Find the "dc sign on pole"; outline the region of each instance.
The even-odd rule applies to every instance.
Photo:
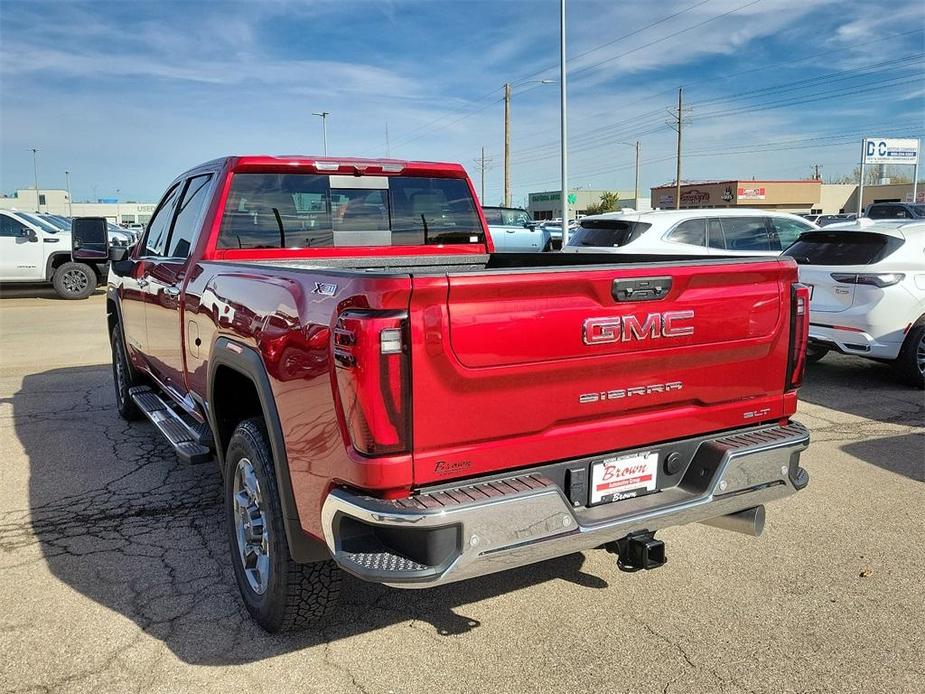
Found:
[[[858,215],[862,214],[863,206],[863,190],[866,164],[909,165],[914,166],[912,202],[918,202],[917,187],[919,151],[919,139],[880,138],[872,137],[863,139],[862,144],[861,170],[858,199]]]

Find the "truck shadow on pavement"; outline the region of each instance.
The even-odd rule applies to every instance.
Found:
[[[834,410],[876,421],[898,424],[925,425],[925,398],[922,391],[900,382],[889,365],[865,359],[829,353],[821,362],[808,365],[804,383],[799,393],[800,400]]]
[[[29,284],[8,283],[0,285],[0,300],[7,299],[16,299],[31,298],[50,299],[58,301],[68,301],[58,295],[54,289],[48,284]],[[90,296],[100,295],[105,293],[105,286],[99,286]]]
[[[25,377],[21,388],[12,398],[14,430],[30,462],[29,509],[0,514],[0,548],[15,566],[44,560],[54,576],[83,595],[135,622],[147,634],[161,640],[184,662],[217,666],[251,662],[404,622],[436,638],[468,632],[481,625],[461,612],[467,604],[559,578],[589,588],[607,588],[605,580],[581,572],[584,555],[573,555],[536,566],[425,591],[401,591],[346,578],[342,606],[335,618],[312,631],[294,636],[268,636],[246,614],[233,581],[222,515],[219,471],[214,464],[192,466],[181,463],[148,422],[126,423],[116,415],[109,365],[57,369]],[[42,556],[34,557],[37,542]]]

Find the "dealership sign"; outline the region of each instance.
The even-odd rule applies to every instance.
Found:
[[[912,165],[917,164],[919,143],[918,139],[865,138],[863,142],[863,153],[862,164],[877,164]]]
[[[737,197],[741,200],[764,200],[766,196],[766,191],[765,187],[737,187]]]

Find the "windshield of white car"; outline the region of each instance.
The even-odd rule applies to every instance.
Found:
[[[878,233],[849,230],[833,231],[804,232],[782,255],[792,257],[799,264],[826,265],[867,265],[879,262],[894,252],[904,244],[903,239]]]
[[[627,220],[607,219],[584,219],[578,228],[572,232],[568,242],[568,246],[600,247],[615,247],[624,246],[636,239],[646,230],[652,226],[648,223]]]

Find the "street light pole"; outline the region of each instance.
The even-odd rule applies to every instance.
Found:
[[[66,186],[68,197],[68,217],[72,217],[72,198],[70,186],[69,175],[69,171],[65,171],[66,182]]]
[[[33,155],[34,183],[36,198],[36,207],[35,211],[40,213],[40,203],[39,190],[37,176],[37,166],[36,155],[38,150],[35,148],[31,148]]]
[[[561,161],[561,192],[562,214],[562,247],[566,246],[568,242],[568,202],[567,153],[567,88],[566,75],[567,71],[566,64],[566,0],[560,0],[560,83]]]
[[[311,115],[319,116],[322,120],[323,134],[323,152],[326,157],[328,153],[327,148],[326,121],[327,116],[331,113],[324,111],[320,112],[315,112]]]
[[[511,96],[512,88],[510,83],[504,83],[504,170],[503,174],[504,182],[504,206],[511,207],[510,174],[510,116]]]

